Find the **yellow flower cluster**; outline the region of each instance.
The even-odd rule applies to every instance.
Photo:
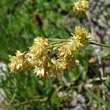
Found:
[[[88,31],[84,28],[82,28],[78,26],[76,27],[75,28],[75,39],[80,40],[81,43],[84,44],[89,41],[91,40],[91,36],[89,32],[88,34]]]
[[[12,72],[19,72],[23,70],[25,71],[31,67],[33,67],[35,68],[34,71],[35,74],[41,77],[48,77],[52,74],[56,75],[58,73],[62,73],[64,69],[68,69],[72,70],[76,67],[75,66],[79,64],[79,61],[73,57],[81,53],[81,48],[84,44],[90,40],[90,35],[86,30],[79,27],[76,27],[75,30],[75,34],[72,35],[74,36],[66,40],[63,40],[60,42],[55,43],[51,42],[49,43],[47,38],[44,38],[38,37],[34,39],[34,44],[29,48],[29,52],[21,53],[19,52],[21,51],[17,51],[16,56],[9,56],[11,63],[9,64],[9,68],[10,66]],[[58,54],[57,52],[56,57],[51,58],[51,56],[55,50],[56,49],[58,50]],[[56,45],[57,44],[59,45]]]
[[[76,40],[72,38],[67,40],[69,41],[67,42],[62,46],[58,49],[58,54],[57,54],[59,58],[60,62],[61,60],[62,66],[65,70],[67,68],[68,69],[72,69],[70,70],[74,69],[75,65],[79,64],[78,63],[78,62],[76,59],[75,61],[73,55],[77,55],[79,52],[79,50],[82,44],[81,45],[80,40]]]
[[[43,38],[38,37],[34,39],[34,43],[33,46],[29,48],[30,50],[30,56],[34,65],[39,65],[38,60],[39,59],[40,59],[44,60],[45,59],[44,56],[45,56],[47,52],[47,48],[51,47],[50,46],[48,42],[48,39],[44,38]]]
[[[42,38],[38,37],[34,39],[34,43],[32,47],[30,47],[30,56],[29,54],[30,58],[31,56],[32,62],[35,68],[34,71],[38,76],[43,77],[43,76],[48,77],[49,76],[48,61],[48,54],[47,56],[48,52],[48,48],[51,47],[48,42],[48,39],[44,38]]]
[[[32,66],[32,62],[31,64],[30,60],[26,55],[26,53],[22,53],[19,51],[17,51],[16,56],[13,56],[9,55],[9,56],[11,63],[9,64],[9,68],[10,67],[12,72],[16,72],[17,73],[23,70],[26,71]]]
[[[89,9],[89,5],[88,1],[84,0],[78,0],[78,1],[73,3],[73,11],[78,12],[87,11]]]
[[[37,60],[36,62],[38,62],[33,66],[35,66],[34,73],[39,76],[41,77],[45,77],[43,76],[48,77],[49,77],[50,73],[49,70],[50,72],[49,66],[49,62],[47,57],[45,56],[42,58]]]

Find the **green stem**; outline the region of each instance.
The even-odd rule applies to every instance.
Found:
[[[70,41],[67,40],[61,40],[56,42],[52,42],[50,43],[51,45],[58,44],[68,42]]]
[[[98,45],[96,46],[101,46],[105,47],[110,48],[110,46],[100,43],[93,42],[89,42],[89,44]]]
[[[65,40],[67,39],[63,39],[51,38],[47,38],[48,40],[53,41],[60,41]]]

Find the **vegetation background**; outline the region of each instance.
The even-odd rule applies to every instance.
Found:
[[[9,67],[8,68],[9,59],[8,55],[15,55],[16,50],[20,50],[21,52],[28,51],[28,47],[32,46],[33,39],[39,36],[49,38],[57,38],[64,39],[69,38],[74,31],[75,26],[79,25],[88,29],[91,33],[95,42],[103,43],[110,46],[110,0],[90,0],[90,10],[84,15],[79,17],[76,13],[72,11],[72,3],[76,0],[0,0],[0,110],[49,110],[47,109],[54,110],[110,110],[110,57],[109,59],[110,52],[110,48],[107,48],[99,46],[88,45],[86,49],[83,50],[83,59],[79,55],[80,65],[73,71],[64,70],[64,74],[58,75],[56,77],[52,77],[48,79],[46,78],[38,78],[31,70],[27,72],[22,72],[18,74],[11,73]]]

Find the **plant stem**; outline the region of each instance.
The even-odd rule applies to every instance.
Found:
[[[93,42],[89,42],[89,44],[98,45],[96,46],[101,46],[105,47],[110,48],[110,46],[109,46],[105,44]]]

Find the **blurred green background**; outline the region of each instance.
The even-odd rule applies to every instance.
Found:
[[[87,30],[91,32],[93,36],[93,41],[105,43],[110,44],[110,4],[109,0],[102,0],[98,1],[90,0],[90,4],[91,6],[89,12],[88,12],[82,16],[78,16],[75,12],[72,11],[72,3],[76,0],[0,0],[0,110],[61,110],[109,110],[110,92],[109,94],[110,86],[109,88],[110,81],[109,77],[110,69],[109,59],[103,61],[110,53],[110,49],[94,46],[89,45],[86,49],[83,50],[83,57],[87,59],[89,63],[87,62],[79,56],[80,66],[76,67],[74,71],[65,70],[63,74],[52,77],[48,79],[46,78],[38,78],[31,70],[27,72],[22,72],[18,74],[11,73],[9,67],[8,68],[9,59],[8,55],[15,55],[16,50],[20,50],[21,52],[28,51],[28,48],[32,45],[34,38],[38,37],[55,38],[65,39],[69,38],[74,31],[75,26],[79,25],[83,27],[87,28]],[[99,76],[95,73],[97,73],[102,77],[103,81],[100,81]],[[102,82],[106,83],[106,88],[102,83]],[[96,70],[98,71],[94,71],[94,67]]]

